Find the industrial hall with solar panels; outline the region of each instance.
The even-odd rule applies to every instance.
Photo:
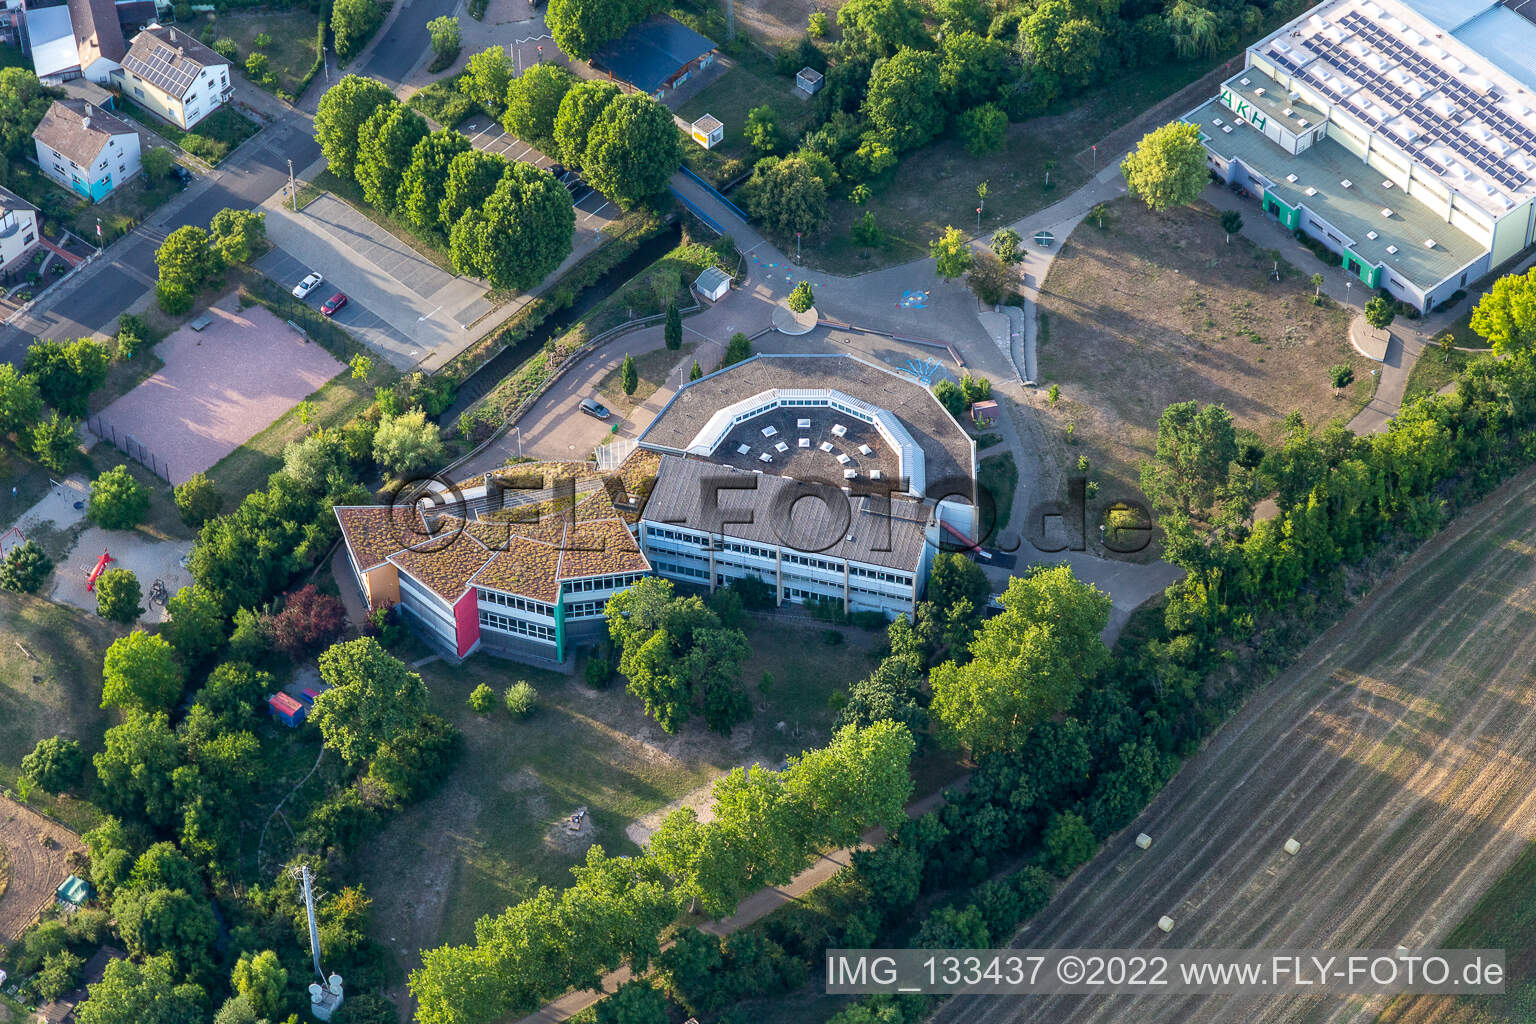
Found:
[[[1536,0],[1328,0],[1248,48],[1244,69],[1223,83],[1220,94],[1183,117],[1200,128],[1211,170],[1225,181],[1254,195],[1265,212],[1337,253],[1347,272],[1426,313],[1533,243],[1536,190]]]

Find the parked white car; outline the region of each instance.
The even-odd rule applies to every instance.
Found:
[[[324,280],[321,274],[312,272],[293,288],[292,293],[295,298],[304,299],[320,285]]]

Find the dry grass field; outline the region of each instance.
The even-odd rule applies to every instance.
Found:
[[[1303,654],[1293,668],[1262,687],[1126,830],[1111,839],[1014,941],[1020,947],[1223,948],[1433,949],[1441,946],[1536,836],[1536,796],[1530,785],[1536,748],[1536,698],[1531,689],[1536,650],[1536,524],[1527,513],[1536,495],[1536,471],[1531,469],[1460,518],[1403,564]],[[1369,1020],[1381,1006],[1339,999],[1276,994],[1250,997],[985,999],[956,998],[935,1018],[943,1024],[1136,1021],[1140,1024],[1209,1024]],[[1399,1013],[1391,1021],[1444,1024],[1532,1020],[1528,1009],[1449,1006],[1447,1013]],[[1513,945],[1530,947],[1528,908],[1507,931]],[[1529,976],[1530,950],[1511,949],[1511,957]],[[1138,850],[1131,840],[1140,831],[1154,837],[1150,850]],[[1281,850],[1288,836],[1302,843],[1295,858]],[[1155,924],[1164,913],[1176,922],[1167,936]]]
[[[1186,400],[1223,404],[1239,425],[1271,438],[1286,415],[1298,409],[1312,425],[1355,414],[1368,400],[1372,389],[1371,363],[1353,351],[1347,340],[1348,314],[1334,304],[1314,305],[1307,271],[1279,262],[1280,280],[1275,281],[1273,257],[1239,235],[1226,242],[1215,209],[1204,204],[1159,215],[1130,200],[1112,203],[1102,231],[1094,221],[1082,224],[1062,247],[1041,289],[1039,358],[1043,387],[1058,383],[1062,398],[1052,412],[1058,438],[1064,440],[1067,423],[1075,424],[1068,462],[1084,454],[1091,460],[1090,478],[1102,480],[1109,494],[1135,493],[1138,463],[1154,452],[1157,419],[1169,403]],[[1329,366],[1351,364],[1356,382],[1337,397],[1327,375]]]

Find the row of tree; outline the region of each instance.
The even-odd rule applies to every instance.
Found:
[[[217,286],[224,270],[231,265],[248,263],[266,248],[265,213],[252,210],[237,210],[225,208],[214,215],[207,230],[193,225],[186,225],[171,232],[156,252],[158,275],[156,294],[158,304],[168,314],[179,315],[190,311],[199,291],[211,285]]]
[[[505,129],[571,168],[580,170],[589,184],[626,210],[665,193],[669,179],[682,162],[682,140],[669,109],[645,94],[623,92],[614,82],[580,80],[559,64],[535,64],[516,77],[502,49],[493,47],[469,60],[462,87],[488,110],[499,116]]]
[[[786,883],[824,848],[854,843],[866,828],[899,823],[912,786],[907,770],[914,743],[906,728],[892,723],[840,730],[826,747],[792,760],[784,771],[739,769],[714,784],[714,819],[704,824],[690,808],[674,812],[664,820],[645,855],[609,858],[598,846],[589,851],[587,863],[573,869],[574,885],[559,891],[547,887],[499,915],[477,922],[475,944],[424,950],[422,967],[411,974],[410,983],[422,1024],[474,1024],[526,1013],[569,988],[592,988],[605,972],[627,961],[639,972],[657,955],[659,932],[693,901],[714,915],[730,914],[743,895],[762,886]]]
[[[356,183],[368,204],[428,234],[447,239],[456,272],[484,278],[500,289],[529,289],[557,267],[573,248],[574,216],[569,194],[547,171],[472,148],[467,138],[453,129],[430,131],[424,118],[397,101],[388,88],[372,79],[348,75],[326,92],[320,101],[315,120],[316,137],[333,175]]]

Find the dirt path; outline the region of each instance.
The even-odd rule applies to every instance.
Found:
[[[1440,534],[1314,645],[1293,669],[1270,683],[1189,762],[1147,810],[1071,880],[1044,914],[1015,938],[1016,947],[1220,947],[1433,948],[1536,834],[1536,797],[1528,783],[1536,750],[1536,703],[1529,684],[1536,648],[1527,618],[1536,594],[1536,526],[1523,513],[1536,495],[1536,471],[1527,471]],[[1335,1021],[1372,1019],[1374,1002],[1278,997],[954,999],[934,1019],[945,1024],[996,1024],[1017,1020],[1064,1022]],[[1150,851],[1135,850],[1131,839],[1140,831],[1154,836]],[[1303,845],[1294,859],[1280,849],[1292,835]],[[1177,922],[1170,936],[1155,928],[1164,913]]]
[[[8,860],[9,879],[0,896],[0,943],[12,941],[35,919],[40,909],[52,901],[55,889],[71,874],[68,864],[71,851],[84,850],[77,835],[9,798],[0,797],[0,843]]]

